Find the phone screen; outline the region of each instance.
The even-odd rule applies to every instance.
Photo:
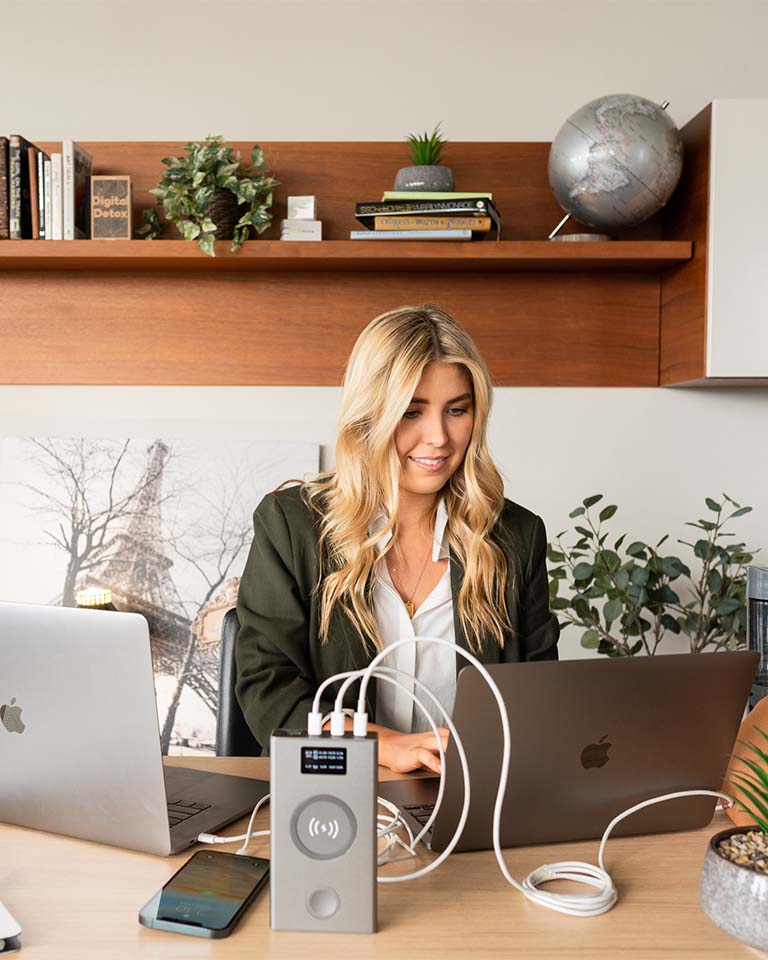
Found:
[[[198,851],[186,863],[163,887],[156,902],[152,904],[156,911],[153,919],[198,926],[213,930],[223,930],[230,925],[247,900],[266,878],[269,868],[269,860],[241,855]]]

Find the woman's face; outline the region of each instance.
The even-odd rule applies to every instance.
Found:
[[[427,365],[408,408],[395,432],[395,444],[401,466],[400,489],[416,494],[428,494],[438,492],[463,462],[473,428],[474,412],[471,380],[465,369],[458,364],[433,362]]]

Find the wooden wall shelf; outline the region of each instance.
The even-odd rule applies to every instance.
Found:
[[[178,240],[134,241],[8,241],[0,244],[0,270],[197,271],[410,271],[450,269],[476,272],[545,270],[550,271],[643,272],[658,273],[692,258],[692,243],[684,241],[619,241],[611,242],[485,241],[476,242],[358,241],[287,242],[255,239],[245,244],[239,251],[232,253],[228,242],[216,242],[216,258],[201,253],[196,244]]]
[[[356,201],[378,200],[408,157],[404,143],[261,142],[270,171],[278,178],[272,227],[234,255],[223,241],[213,259],[173,236],[155,241],[4,241],[0,243],[0,384],[338,385],[358,332],[377,314],[404,304],[434,303],[453,313],[473,335],[497,386],[658,386],[662,279],[688,269],[700,256],[691,241],[699,237],[656,217],[611,243],[547,242],[546,237],[563,216],[546,179],[549,143],[451,143],[449,158],[459,190],[491,190],[502,217],[504,240],[455,243],[349,241]],[[148,192],[163,171],[162,157],[182,154],[182,142],[93,142],[82,144],[94,158],[94,173],[132,175],[135,224],[155,198]],[[287,195],[316,194],[325,240],[319,243],[279,242],[279,221],[285,217]],[[231,144],[247,158],[252,142]],[[49,153],[61,145],[35,141]]]

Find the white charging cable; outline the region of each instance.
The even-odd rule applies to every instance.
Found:
[[[357,711],[354,720],[354,735],[364,736],[367,731],[367,716],[365,712],[365,697],[368,683],[384,659],[405,644],[431,643],[448,647],[476,667],[488,684],[498,706],[503,735],[502,762],[493,816],[493,849],[502,874],[509,883],[532,901],[562,913],[574,916],[594,916],[611,910],[618,898],[617,890],[604,866],[603,854],[608,837],[616,824],[633,813],[649,805],[686,796],[714,796],[733,802],[728,795],[709,790],[682,791],[649,799],[626,810],[611,821],[603,835],[599,853],[599,866],[579,861],[569,861],[545,865],[531,872],[521,884],[511,876],[504,860],[500,840],[500,821],[508,777],[511,752],[511,739],[507,712],[500,691],[482,663],[466,650],[449,641],[428,637],[414,637],[395,642],[376,655],[362,674]],[[583,894],[552,893],[540,890],[538,885],[556,879],[568,879],[594,887],[597,891]],[[444,860],[446,851],[450,852],[458,841],[464,826],[465,817],[459,823],[452,839],[443,854],[425,868],[403,877],[379,879],[390,882],[416,878],[428,872]],[[356,676],[346,676],[337,696],[333,715],[341,715],[344,695]],[[465,756],[462,765],[465,776],[465,813],[469,805],[469,786]],[[313,705],[313,712],[317,717],[321,689],[340,677],[329,678],[319,690]]]

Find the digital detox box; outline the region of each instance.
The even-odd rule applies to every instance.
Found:
[[[131,177],[127,175],[97,175],[91,177],[91,239],[132,239],[132,192]]]

